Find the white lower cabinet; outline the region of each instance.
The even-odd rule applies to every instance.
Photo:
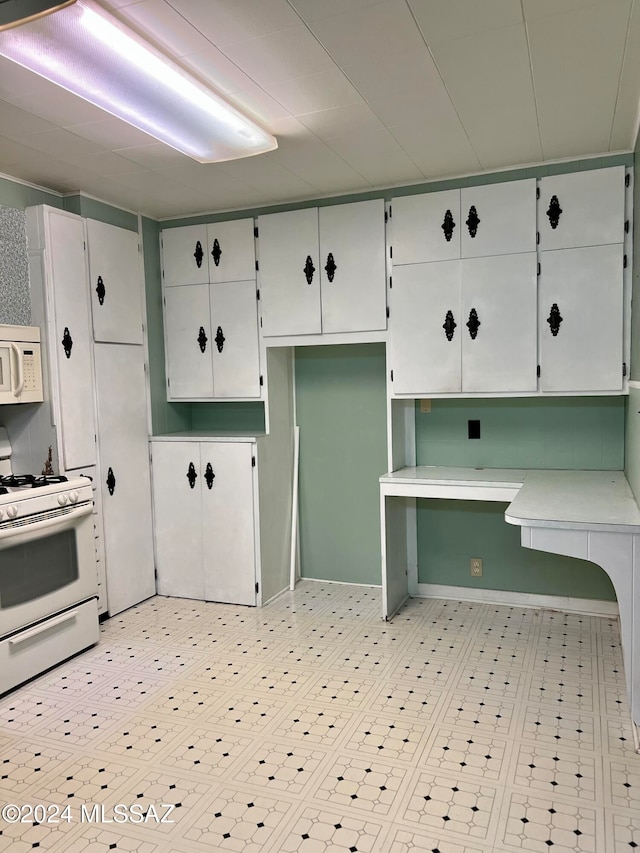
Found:
[[[144,362],[144,349],[136,345],[96,343],[94,349],[102,512],[104,532],[108,607],[111,616],[155,594],[152,523]]]
[[[539,311],[540,385],[542,391],[620,391],[623,386],[623,302],[623,248],[622,244],[542,252],[539,282]]]
[[[257,600],[256,510],[257,494],[256,444],[249,441],[172,441],[154,440],[152,444],[152,463],[156,548],[157,590],[159,594],[255,606]]]
[[[454,393],[524,392],[535,391],[537,387],[536,294],[536,253],[519,254],[398,266],[394,269],[390,327],[390,365],[393,371],[393,395],[419,395]]]

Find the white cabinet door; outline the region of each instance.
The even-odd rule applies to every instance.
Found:
[[[319,208],[321,301],[322,305],[322,333],[354,332],[386,329],[386,287],[384,204],[382,199]]]
[[[142,300],[143,290],[140,273],[137,233],[90,219],[87,223],[90,280],[94,341],[139,344],[143,344],[142,319]]]
[[[94,350],[98,419],[102,503],[104,528],[108,611],[113,615],[155,594],[147,416],[143,348],[139,346],[97,343]]]
[[[460,219],[460,190],[452,190],[443,192],[431,193],[399,197],[392,200],[392,213],[391,222],[392,236],[391,241],[393,252],[392,258],[394,267],[401,264],[411,264],[424,262],[452,260],[460,257],[461,224]]]
[[[262,312],[262,329],[264,337],[291,335],[318,334],[322,331],[321,318],[320,285],[322,265],[319,255],[318,212],[316,208],[265,215],[258,218],[259,242],[259,254]]]
[[[165,287],[188,284],[205,283],[209,281],[208,246],[207,225],[196,225],[165,229],[161,234],[163,270],[163,283]]]
[[[159,594],[204,600],[204,582],[202,562],[203,543],[202,492],[203,478],[200,463],[200,445],[196,442],[152,442],[152,471],[156,550],[157,590]],[[191,469],[192,479],[187,478]],[[195,484],[191,489],[190,482]]]
[[[462,390],[469,392],[518,392],[535,391],[537,386],[536,288],[537,267],[535,252],[521,255],[507,255],[462,261]]]
[[[251,605],[256,604],[255,541],[253,497],[253,480],[252,455],[255,451],[255,445],[247,443],[210,442],[201,444],[201,459],[202,479],[204,596],[205,600]],[[210,465],[214,479],[207,480],[207,465]]]
[[[622,242],[624,237],[625,195],[625,166],[608,168],[542,178],[540,182],[540,198],[538,202],[538,227],[540,234],[540,247],[542,251],[566,248],[593,246]]]
[[[536,252],[536,179],[523,180],[470,187],[461,190],[461,228],[462,232],[461,253],[463,258],[530,252]]]
[[[256,284],[254,280],[212,284],[210,290],[211,322],[212,337],[210,348],[213,364],[213,393],[215,398],[260,397],[260,372],[257,315]]]
[[[621,390],[623,381],[623,251],[622,244],[551,251],[541,256],[541,273],[539,279],[539,330],[541,377],[540,382],[542,391],[594,391]]]
[[[209,267],[209,281],[214,282],[239,281],[255,278],[255,251],[253,219],[235,220],[211,223],[207,227],[207,251]]]
[[[183,399],[213,396],[213,373],[211,348],[215,347],[210,322],[209,284],[166,288],[164,293],[165,313],[165,330],[168,394],[169,399]]]
[[[461,339],[465,331],[461,316],[461,262],[453,260],[428,264],[403,265],[394,269],[390,316],[390,366],[393,370],[393,394],[418,394],[459,392],[461,388]]]
[[[91,348],[87,266],[84,246],[86,237],[84,220],[74,215],[47,209],[45,215],[48,221],[47,252],[49,256],[50,272],[47,297],[55,315],[53,326],[55,357],[52,369],[57,372],[57,392],[59,403],[62,456],[61,464],[65,470],[94,465],[96,460],[95,427],[93,400],[93,373]]]

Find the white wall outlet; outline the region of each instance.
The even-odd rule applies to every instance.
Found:
[[[476,577],[482,577],[483,573],[483,562],[481,558],[470,558],[470,570],[471,576]]]
[[[420,399],[420,413],[431,413],[431,399]]]

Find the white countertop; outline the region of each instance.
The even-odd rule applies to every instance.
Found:
[[[263,432],[249,431],[238,430],[231,434],[227,431],[205,430],[191,430],[185,431],[151,436],[149,441],[189,441],[200,442],[205,441],[228,442],[255,442],[257,438],[267,434]]]
[[[395,495],[405,484],[412,497],[448,497],[466,499],[475,488],[486,497],[487,490],[514,489],[504,519],[511,524],[533,527],[551,527],[633,533],[640,533],[640,511],[624,473],[620,471],[544,470],[461,468],[430,466],[404,468],[382,476],[379,481],[383,487],[392,488]],[[443,487],[449,491],[443,494]]]

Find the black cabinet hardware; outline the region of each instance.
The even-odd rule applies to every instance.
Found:
[[[554,194],[551,198],[549,206],[546,212],[551,227],[554,231],[558,226],[560,217],[563,211],[560,205],[558,197]]]
[[[454,335],[454,331],[457,325],[451,310],[447,310],[446,317],[443,326],[447,340],[452,341]]]
[[[200,326],[199,333],[197,340],[201,351],[203,354],[206,350],[206,346],[208,339],[205,332],[204,327]]]
[[[223,347],[225,340],[223,333],[223,330],[218,325],[215,340],[214,338],[219,353],[223,352]]]
[[[65,327],[64,330],[63,337],[61,342],[63,346],[66,357],[68,360],[71,356],[71,353],[73,345],[73,341],[70,334],[68,327]]]
[[[557,337],[560,328],[560,325],[563,320],[557,303],[553,303],[550,310],[550,314],[547,320],[552,336]]]
[[[305,265],[303,269],[306,278],[307,284],[311,285],[315,268],[312,259],[309,254],[306,259]]]
[[[472,205],[469,210],[468,219],[467,217],[466,223],[470,237],[475,238],[477,234],[478,226],[481,221],[477,213],[476,207]]]
[[[452,237],[456,224],[453,218],[451,210],[447,208],[444,218],[444,220],[441,226],[447,243],[451,241]]]
[[[218,267],[221,259],[222,251],[219,242],[217,238],[215,238],[213,244],[211,254],[213,258],[215,266]]]
[[[329,282],[333,282],[337,266],[336,266],[333,254],[330,252],[327,257],[327,263],[324,268]]]
[[[98,298],[99,304],[102,306],[104,303],[105,294],[106,292],[103,280],[101,276],[98,276],[97,282],[96,291]]]
[[[475,340],[477,336],[478,330],[481,324],[479,320],[477,312],[475,308],[472,308],[469,315],[469,318],[466,324],[468,328],[471,339]]]
[[[203,259],[204,257],[204,253],[201,242],[197,240],[196,245],[194,255],[193,255],[196,261],[197,267],[201,269]]]
[[[211,463],[207,463],[204,476],[208,489],[210,490],[212,489],[213,481],[215,478],[215,474],[212,468]]]
[[[114,494],[116,483],[116,479],[113,471],[111,467],[109,467],[107,476],[106,483],[109,493],[111,496]]]
[[[190,462],[188,468],[187,477],[191,489],[194,489],[196,480],[198,475],[197,474],[193,462]]]

